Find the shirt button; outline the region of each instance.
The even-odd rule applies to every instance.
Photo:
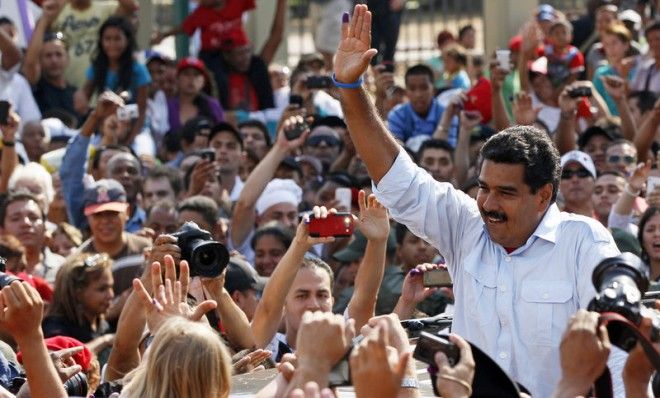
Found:
[[[505,259],[506,262],[511,262],[511,258],[510,256],[506,256]]]
[[[507,291],[507,290],[506,286],[500,286],[500,291],[503,293]]]
[[[542,297],[545,299],[547,299],[549,296],[549,294],[547,293],[543,293]]]
[[[508,357],[508,353],[506,352],[500,352],[499,354],[499,358],[504,359],[506,359]]]

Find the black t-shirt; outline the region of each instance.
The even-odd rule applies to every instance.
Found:
[[[66,88],[61,88],[52,84],[42,77],[41,77],[35,86],[32,87],[34,97],[42,114],[53,109],[58,108],[66,111],[72,115],[77,116],[77,114],[73,106],[73,97],[77,87],[67,84]]]
[[[103,320],[101,321],[97,330],[92,332],[91,326],[85,321],[85,326],[80,326],[66,318],[59,315],[47,315],[42,323],[42,327],[45,338],[57,336],[65,336],[72,337],[84,343],[88,342],[107,333],[111,332],[110,326],[107,321]]]

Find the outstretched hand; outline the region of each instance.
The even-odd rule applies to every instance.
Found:
[[[388,238],[390,229],[388,211],[376,198],[374,194],[371,194],[367,197],[364,190],[359,190],[358,199],[360,214],[357,223],[360,230],[368,240],[373,241],[379,240],[385,242]]]
[[[376,49],[371,48],[371,20],[372,16],[366,5],[362,4],[357,4],[354,9],[354,13],[352,18],[349,17],[348,13],[344,13],[342,17],[341,39],[336,54],[334,66],[335,78],[342,83],[351,83],[355,82],[366,72],[371,60],[377,53]]]

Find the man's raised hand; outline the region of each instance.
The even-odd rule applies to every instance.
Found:
[[[338,81],[344,83],[355,83],[367,69],[371,60],[377,53],[376,49],[371,48],[371,20],[372,16],[366,5],[362,4],[357,4],[354,9],[354,13],[351,19],[346,12],[342,17],[341,38],[335,59],[334,68],[335,76]]]

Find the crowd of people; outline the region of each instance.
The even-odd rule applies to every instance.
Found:
[[[152,45],[171,35],[201,33],[200,54],[176,60],[136,44],[138,1],[43,0],[30,40],[21,49],[14,21],[0,16],[0,267],[0,384],[2,396],[228,397],[234,376],[277,368],[276,375],[257,397],[333,397],[333,386],[351,383],[357,397],[417,397],[422,395],[411,344],[401,320],[445,314],[453,318],[449,339],[460,354],[457,363],[438,351],[429,367],[435,394],[445,397],[471,397],[483,352],[517,384],[515,395],[570,397],[586,395],[609,366],[613,396],[650,397],[657,358],[649,360],[639,344],[627,353],[616,345],[596,312],[585,310],[598,292],[591,275],[600,262],[628,251],[642,259],[651,291],[660,289],[660,144],[660,25],[657,2],[588,0],[586,14],[573,19],[544,3],[497,54],[479,54],[475,26],[437,34],[438,56],[410,67],[393,62],[405,1],[311,1],[317,53],[304,56],[290,69],[273,61],[287,28],[287,1],[276,0],[270,34],[258,52],[243,28],[245,14],[259,5],[253,0],[201,0],[179,27],[154,33]],[[322,234],[312,230],[312,222],[348,214],[341,223],[355,232]],[[219,242],[212,261],[190,254],[201,240]],[[427,285],[424,274],[447,269],[452,287]],[[641,336],[652,336],[652,320],[643,313],[637,325]],[[344,360],[350,364],[343,375],[336,365]]]

